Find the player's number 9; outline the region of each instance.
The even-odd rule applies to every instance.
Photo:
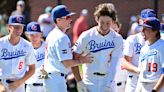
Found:
[[[158,64],[156,63],[148,63],[148,72],[157,72],[158,68]]]

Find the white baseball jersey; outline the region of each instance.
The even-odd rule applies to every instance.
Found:
[[[36,60],[35,56],[34,55],[33,46],[29,42],[22,38],[20,38],[20,40],[18,44],[14,46],[10,43],[8,39],[9,39],[9,36],[4,36],[6,37],[0,38],[0,79],[7,79],[9,78],[14,79],[18,79],[23,77],[26,72],[27,68],[28,65],[35,64]]]
[[[160,35],[161,35],[161,39],[163,39],[164,41],[164,32],[161,32]]]
[[[63,74],[68,74],[69,70],[62,64],[62,61],[72,59],[71,44],[70,40],[67,35],[63,32],[56,26],[49,34],[47,38],[46,39],[46,51],[45,58],[44,67],[47,72],[51,72],[51,73],[56,72],[65,73]]]
[[[141,53],[139,59],[139,65],[140,73],[139,78],[141,82],[157,82],[157,81],[162,73],[164,73],[164,48],[163,49],[164,45],[164,41],[160,39],[158,40],[154,43],[152,45],[148,45],[148,43],[146,42],[144,47],[141,49]]]
[[[124,49],[123,48],[124,55],[131,57],[132,57],[132,61],[131,62],[134,66],[138,67],[138,63],[140,51],[143,46],[145,42],[141,33],[137,33],[136,35],[131,35],[126,39]],[[131,74],[131,72],[128,73]]]
[[[122,66],[121,68],[124,56],[122,54],[121,59],[120,57],[118,64],[117,62],[116,71],[117,69],[115,77],[115,81],[118,82],[126,81],[127,75],[127,73],[125,69],[122,69]],[[125,45],[125,39],[124,41],[124,45]],[[123,47],[124,50],[124,46]],[[120,77],[121,76],[123,77]]]
[[[103,74],[107,74],[109,70],[108,63],[113,59],[120,57],[118,56],[122,54],[123,45],[123,41],[122,36],[117,33],[112,29],[110,29],[110,31],[107,35],[103,36],[97,31],[97,27],[94,27],[89,30],[82,33],[79,38],[75,44],[73,48],[74,52],[78,53],[79,54],[83,52],[86,54],[88,53],[92,53],[91,54],[94,58],[93,62],[90,64],[83,64],[82,66],[83,70],[83,74],[92,74],[96,72],[102,73]],[[118,60],[114,61],[117,62],[117,61]]]
[[[45,44],[43,41],[40,47],[36,49],[34,47],[34,52],[37,62],[35,64],[35,72],[26,82],[26,84],[40,83],[43,83],[43,80],[38,78],[40,77],[38,76],[42,73],[40,71],[43,64],[44,64],[45,52]]]

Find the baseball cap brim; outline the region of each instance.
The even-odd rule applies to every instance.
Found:
[[[140,24],[139,26],[145,27],[152,28],[151,26],[144,24]]]
[[[11,23],[6,25],[19,25],[26,26],[24,24],[16,23]]]
[[[73,12],[70,13],[65,16],[71,16],[77,14]]]
[[[37,34],[42,32],[28,32],[26,31],[27,34]]]

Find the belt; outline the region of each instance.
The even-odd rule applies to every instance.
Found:
[[[61,74],[59,75],[66,78],[66,74],[62,73],[58,73]],[[49,73],[47,74],[51,74],[53,73]]]
[[[43,83],[34,83],[31,85],[36,86],[43,86]]]
[[[6,83],[10,84],[11,83],[15,81],[7,80],[6,79]],[[2,80],[3,79],[0,79],[0,83]]]
[[[129,78],[132,78],[133,76],[134,75],[130,75]]]
[[[107,74],[103,74],[96,72],[92,74],[100,76],[105,76]]]
[[[116,85],[119,86],[123,85],[123,83],[127,84],[126,83],[126,81],[124,82],[118,82]]]

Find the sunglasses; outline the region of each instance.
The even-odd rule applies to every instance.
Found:
[[[71,19],[71,16],[64,16],[66,17],[62,17],[62,19],[69,20]]]

